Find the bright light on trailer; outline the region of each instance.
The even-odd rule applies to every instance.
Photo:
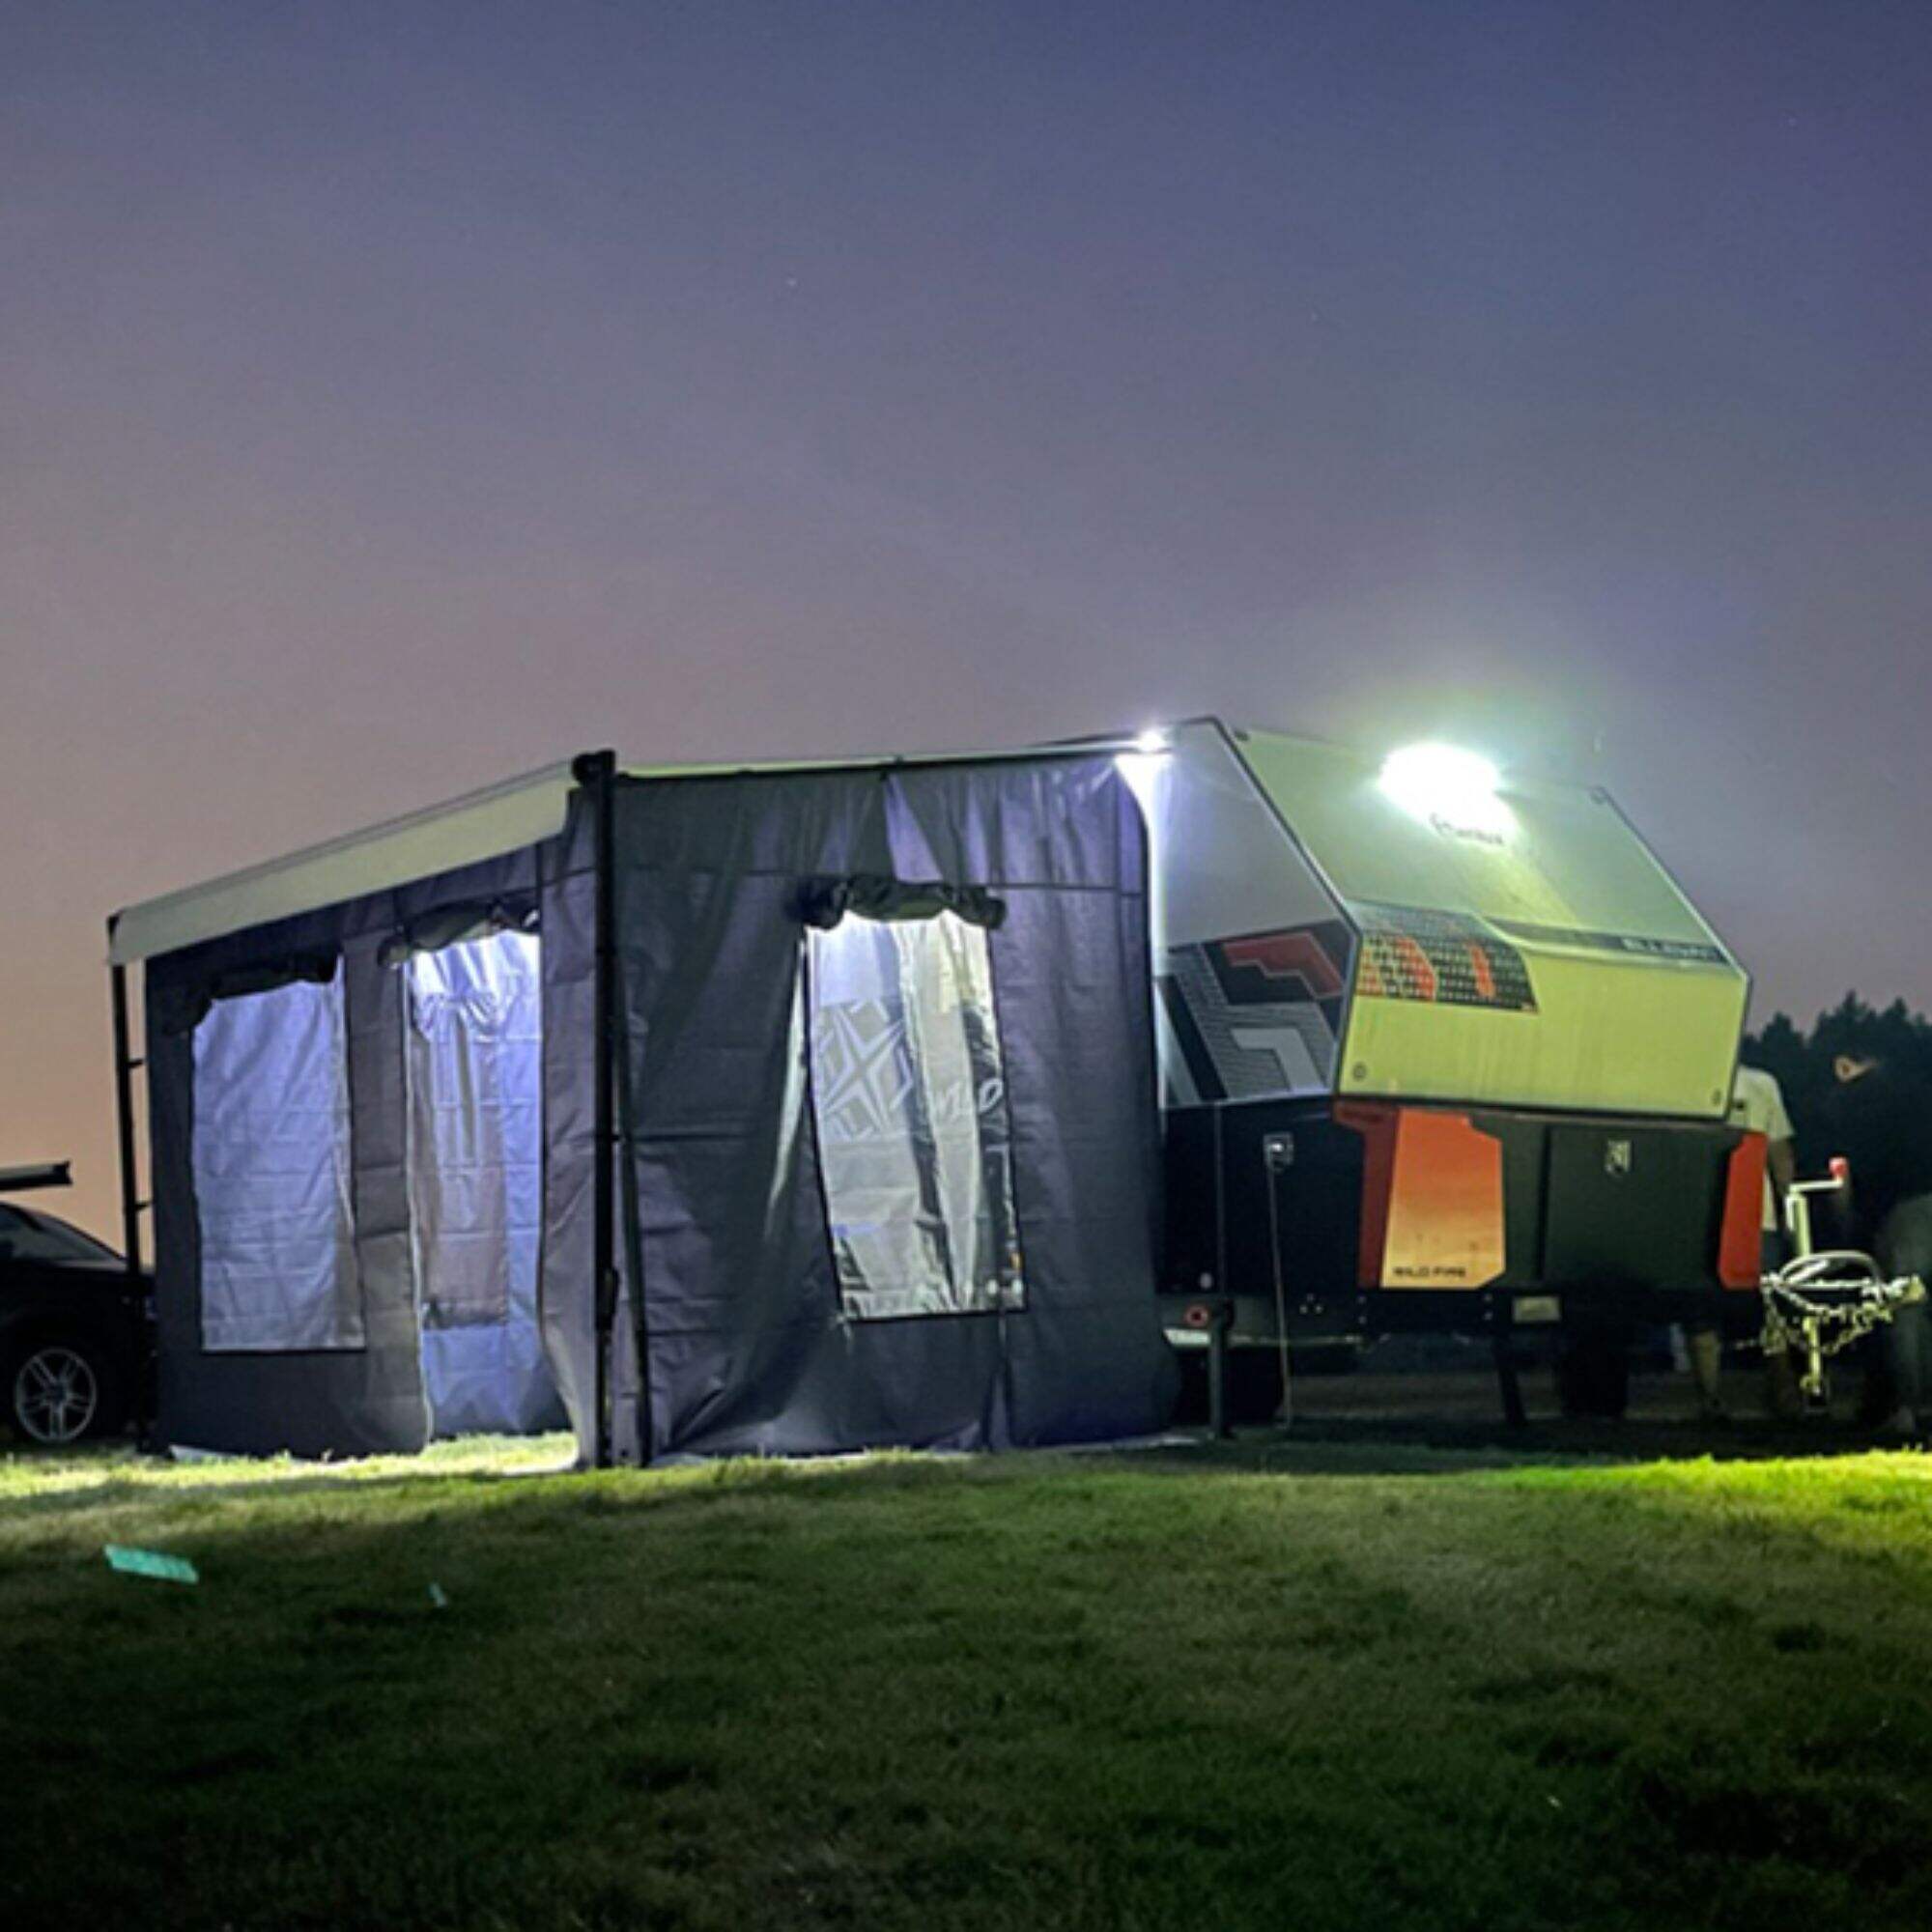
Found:
[[[1511,813],[1499,795],[1500,777],[1494,765],[1476,753],[1445,744],[1426,743],[1401,749],[1388,755],[1381,768],[1378,783],[1382,792],[1415,819],[1442,830],[1493,839],[1506,836],[1512,827]]]
[[[1134,750],[1116,753],[1115,765],[1140,808],[1148,843],[1149,920],[1151,932],[1157,936],[1165,930],[1164,871],[1160,849],[1161,829],[1165,815],[1165,795],[1175,780],[1173,745],[1167,732],[1151,725],[1139,731],[1132,741]],[[1158,1025],[1158,998],[1155,994],[1156,1021]]]
[[[1158,786],[1169,761],[1172,746],[1168,732],[1152,726],[1140,730],[1131,741],[1133,749],[1116,754],[1116,766],[1135,795],[1151,824],[1158,816],[1155,800]]]

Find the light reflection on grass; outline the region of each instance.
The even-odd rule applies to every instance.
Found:
[[[0,1462],[0,1751],[36,1771],[10,1793],[0,1919],[33,1924],[50,1913],[152,1925],[753,1926],[1709,1925],[1932,1924],[1932,1470],[1910,1455],[1763,1463],[1546,1463],[1489,1453],[1269,1443],[1115,1457],[907,1458],[557,1475],[569,1444],[555,1438],[337,1465],[227,1462],[157,1466],[114,1454]],[[190,1555],[205,1580],[189,1589],[113,1576],[99,1555],[109,1538]]]

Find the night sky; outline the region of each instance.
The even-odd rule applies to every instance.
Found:
[[[1910,4],[1078,4],[1042,1],[481,5],[0,1],[0,1160],[75,1156],[79,1217],[112,1228],[112,1103],[101,923],[110,909],[595,745],[661,761],[1004,744],[1202,712],[1376,744],[1451,736],[1520,769],[1610,784],[1759,979],[1758,1009],[1811,1012],[1847,989],[1932,1004],[1925,887],[1932,814],[1932,7]]]

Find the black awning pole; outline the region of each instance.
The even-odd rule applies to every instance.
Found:
[[[130,1053],[130,1030],[126,967],[117,963],[110,969],[115,1052],[116,1097],[125,1261],[128,1274],[138,1277],[142,1271],[142,1245],[139,1215],[144,1204],[139,1197],[132,1085],[132,1073],[140,1063]]]
[[[140,1214],[145,1204],[139,1194],[133,1094],[133,1073],[144,1062],[132,1056],[126,965],[115,963],[109,968],[114,1038],[117,1124],[125,1267],[131,1287],[139,1291],[143,1274]],[[135,1375],[134,1422],[136,1440],[145,1444],[150,1435],[149,1392],[152,1380],[143,1363]],[[113,926],[110,922],[109,937],[112,942]]]
[[[614,1068],[615,962],[614,888],[614,753],[608,751],[579,756],[572,773],[590,798],[594,815],[595,887],[594,953],[594,1124],[595,1163],[593,1172],[596,1467],[609,1467],[612,1461],[612,1405],[611,1350],[619,1287],[615,1260],[614,1165],[616,1151]]]

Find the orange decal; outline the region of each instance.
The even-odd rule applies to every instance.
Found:
[[[1403,933],[1393,939],[1391,949],[1399,962],[1411,998],[1425,1002],[1435,1002],[1438,989],[1437,974],[1423,947],[1412,937]]]
[[[1384,1288],[1477,1289],[1500,1277],[1506,1266],[1501,1142],[1476,1128],[1465,1116],[1406,1108],[1400,1113],[1378,1285]]]
[[[1496,984],[1487,950],[1478,943],[1470,942],[1466,948],[1472,977],[1479,998],[1486,1004],[1493,1004],[1496,999]]]
[[[1760,1286],[1762,1208],[1768,1143],[1765,1134],[1747,1132],[1730,1154],[1718,1255],[1718,1278],[1723,1288],[1755,1290]]]

